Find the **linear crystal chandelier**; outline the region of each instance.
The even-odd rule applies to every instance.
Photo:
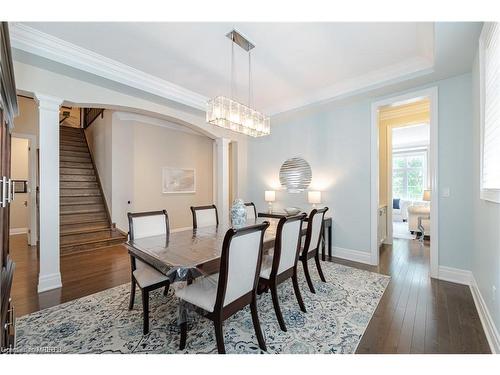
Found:
[[[231,98],[223,96],[218,96],[208,101],[207,106],[206,121],[211,124],[254,137],[266,136],[270,134],[270,118],[255,109],[251,108],[252,90],[251,67],[251,51],[255,46],[244,37],[237,30],[233,30],[226,35],[231,41]],[[233,99],[234,95],[234,45],[236,44],[248,52],[248,70],[249,83],[248,86],[248,105],[244,105]]]

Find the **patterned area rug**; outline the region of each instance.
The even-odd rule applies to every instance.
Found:
[[[178,349],[180,335],[176,323],[178,303],[171,290],[166,298],[160,289],[150,294],[150,334],[142,336],[142,310],[139,290],[136,294],[135,308],[128,311],[129,283],[117,287],[21,317],[16,321],[17,331],[17,352],[98,353],[181,353]],[[291,281],[281,284],[278,288],[281,307],[288,331],[280,331],[269,292],[258,296],[258,309],[261,326],[265,336],[268,353],[354,353],[391,277],[327,262],[321,262],[328,283],[321,282],[313,264],[312,273],[317,294],[310,293],[299,264],[299,282],[307,313],[300,310],[294,294]],[[254,333],[249,306],[224,322],[224,329],[226,353],[261,353]],[[198,315],[189,325],[185,353],[216,353],[215,333],[212,322]]]

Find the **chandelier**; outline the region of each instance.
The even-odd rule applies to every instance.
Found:
[[[226,35],[231,41],[231,98],[223,96],[218,96],[208,101],[207,104],[206,121],[211,124],[240,133],[255,137],[265,136],[270,134],[270,118],[255,109],[251,108],[252,90],[251,69],[251,51],[255,46],[244,37],[237,30],[233,30]],[[248,90],[248,105],[245,105],[233,99],[234,95],[234,46],[235,44],[248,52],[248,66],[249,70],[248,75],[249,79]]]

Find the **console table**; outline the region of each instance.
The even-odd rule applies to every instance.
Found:
[[[332,217],[324,217],[323,223],[322,242],[322,260],[325,261],[326,259],[326,236],[328,236],[328,256],[332,258],[332,231],[333,221]],[[259,212],[258,217],[270,218],[274,218],[279,219],[283,217],[295,216],[285,213],[287,212]],[[306,221],[309,219],[306,217]]]

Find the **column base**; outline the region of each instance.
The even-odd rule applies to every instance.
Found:
[[[56,289],[62,287],[61,274],[59,273],[53,273],[55,274],[43,275],[39,275],[38,292],[39,293],[41,293],[49,290]]]

